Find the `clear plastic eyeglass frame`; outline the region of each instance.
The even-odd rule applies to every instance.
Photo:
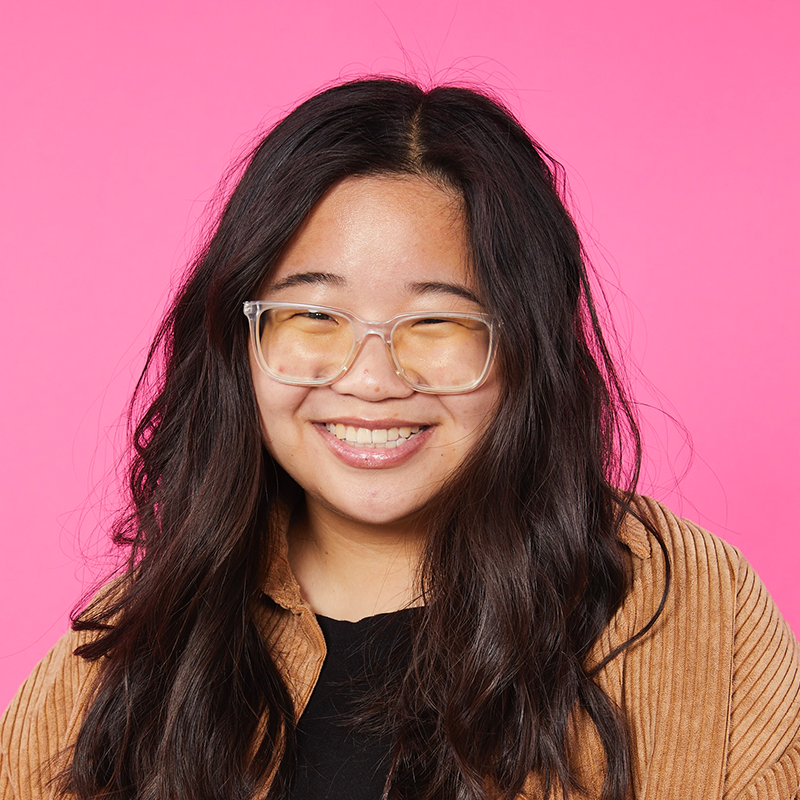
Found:
[[[404,313],[385,321],[375,321],[365,320],[346,310],[334,307],[303,304],[260,301],[245,301],[242,308],[249,321],[251,342],[259,367],[271,378],[283,384],[314,387],[333,384],[344,375],[353,363],[367,336],[376,334],[384,341],[394,370],[402,381],[416,391],[431,394],[464,394],[475,390],[484,382],[489,372],[495,349],[495,337],[493,321],[487,314],[477,313],[443,312]],[[391,338],[398,325],[410,320],[439,319],[462,319],[483,322],[488,330],[489,338],[485,363],[479,376],[468,385],[455,387],[433,387],[416,382],[408,376],[399,361]],[[270,369],[264,358],[260,341],[259,320],[263,312],[277,309],[294,309],[323,314],[333,313],[347,319],[353,328],[353,344],[339,371],[323,379],[304,379],[288,378]]]

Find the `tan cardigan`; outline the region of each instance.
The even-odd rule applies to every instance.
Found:
[[[692,524],[679,519],[654,501],[642,499],[640,509],[662,533],[672,561],[673,583],[665,609],[652,631],[602,670],[597,682],[622,708],[630,724],[633,772],[633,796],[639,800],[704,800],[741,798],[779,800],[800,799],[800,647],[754,572],[736,549]],[[95,668],[71,654],[86,634],[67,633],[24,683],[0,723],[0,799],[52,797],[41,781],[49,758],[74,741]],[[265,612],[264,634],[292,692],[298,713],[305,708],[325,656],[324,638],[284,558],[276,560],[265,587],[277,607]],[[633,588],[591,654],[594,662],[636,632],[649,620],[661,599],[665,567],[659,544],[633,519],[620,534],[630,553],[634,576]],[[597,796],[602,780],[602,752],[590,723],[578,718],[579,771]],[[525,795],[539,797],[533,777]]]

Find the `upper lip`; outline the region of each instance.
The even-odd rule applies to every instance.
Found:
[[[351,417],[327,417],[317,421],[317,424],[341,424],[358,428],[363,428],[377,430],[404,427],[425,427],[430,426],[430,422],[411,421],[404,419],[389,419],[369,420]]]

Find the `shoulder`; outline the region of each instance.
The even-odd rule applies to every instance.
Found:
[[[99,667],[98,663],[90,663],[74,653],[76,649],[92,640],[95,633],[69,630],[34,669],[20,688],[0,720],[0,798],[38,798],[51,795],[45,787],[47,782],[60,768],[58,758],[73,743],[81,724],[84,710],[91,695]],[[102,602],[108,595],[110,587],[106,587],[94,598],[93,603]]]
[[[736,575],[746,563],[738,549],[693,522],[679,517],[662,504],[650,498],[640,495],[635,498],[618,537],[635,558],[634,569],[643,567],[643,562],[662,556],[664,549],[681,576],[684,570],[717,573],[720,579],[736,581]]]
[[[739,585],[752,570],[736,548],[697,525],[676,515],[660,503],[644,496],[636,496],[619,532],[619,539],[628,551],[632,582],[631,589],[616,617],[618,632],[623,642],[646,625],[664,603],[656,628],[664,634],[677,626],[687,635],[699,635],[698,622],[704,618],[709,626],[732,625]],[[682,623],[692,620],[689,629]]]
[[[751,660],[767,652],[772,644],[780,639],[787,654],[797,659],[800,646],[755,571],[738,549],[692,522],[678,517],[658,502],[638,496],[620,534],[620,539],[629,550],[633,581],[632,589],[622,606],[623,613],[631,614],[641,607],[643,614],[654,614],[663,600],[663,609],[653,629],[655,636],[649,637],[655,644],[660,637],[668,639],[673,653],[679,653],[682,645],[695,654],[710,646],[730,657],[733,667],[743,659]]]
[[[800,784],[800,646],[754,570],[736,548],[693,523],[680,518],[652,499],[637,498],[619,537],[629,550],[633,577],[632,589],[612,624],[617,642],[633,635],[651,620],[663,601],[663,608],[651,630],[624,653],[619,664],[611,663],[608,678],[615,674],[622,704],[626,706],[639,740],[635,745],[641,765],[665,763],[676,781],[684,773],[686,797],[698,788],[697,775],[704,775],[705,796],[794,798]],[[703,747],[685,749],[686,741],[702,743]]]

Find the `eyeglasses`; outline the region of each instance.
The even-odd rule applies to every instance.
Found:
[[[401,314],[383,322],[364,320],[345,310],[323,306],[255,301],[247,301],[242,308],[250,323],[251,339],[256,359],[265,373],[281,383],[303,386],[328,386],[343,376],[353,362],[367,335],[377,335],[382,338],[389,352],[395,372],[405,383],[416,391],[435,394],[453,394],[470,392],[480,386],[487,376],[494,348],[493,325],[488,315],[477,313],[430,312]]]

